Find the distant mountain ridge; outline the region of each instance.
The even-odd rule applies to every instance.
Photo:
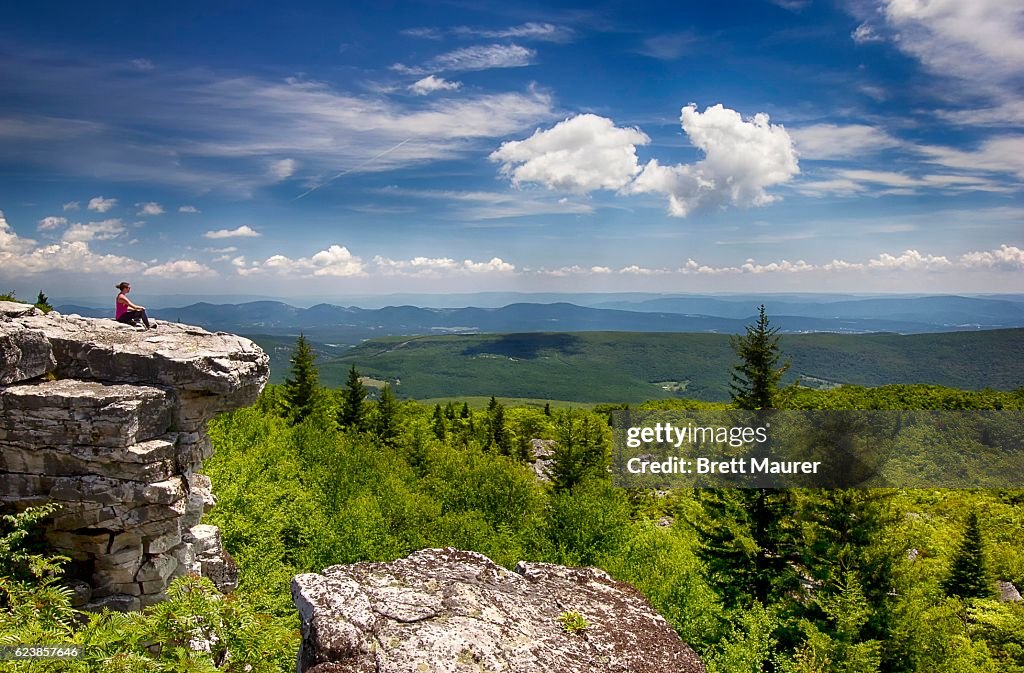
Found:
[[[597,331],[742,333],[757,315],[753,299],[694,296],[608,302],[600,306],[582,306],[567,302],[545,303],[518,302],[495,308],[432,308],[404,305],[371,309],[322,303],[302,309],[280,301],[256,301],[237,304],[194,303],[187,306],[150,310],[154,318],[200,325],[215,330],[288,336],[302,331],[322,341],[354,344],[373,337],[453,333],[555,332]],[[1024,303],[1000,299],[952,296],[843,298],[830,303],[816,296],[803,301],[788,296],[766,299],[771,322],[784,333],[860,333],[891,332],[905,334],[1024,327]],[[110,317],[111,310],[62,304],[57,311],[96,317]]]

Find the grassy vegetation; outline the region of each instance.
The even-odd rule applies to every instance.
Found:
[[[577,402],[638,402],[655,399],[687,398],[714,401],[727,399],[730,368],[735,358],[727,335],[605,332],[582,333],[542,333],[378,338],[364,343],[337,357],[324,357],[320,364],[322,383],[339,387],[353,362],[363,374],[393,382],[396,393],[405,398],[429,399],[465,396],[523,398]],[[915,335],[848,335],[834,334],[782,335],[783,355],[792,362],[785,384],[800,378],[814,387],[828,387],[836,383],[878,386],[899,383],[925,383],[971,390],[985,389],[1010,390],[1024,383],[1024,329]]]

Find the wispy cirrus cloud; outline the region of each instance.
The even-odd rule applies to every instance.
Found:
[[[435,72],[450,71],[476,71],[493,69],[525,67],[532,64],[536,56],[534,50],[514,44],[493,44],[472,46],[458,49],[438,55],[419,66],[409,66],[399,63],[392,65],[390,69],[404,74],[423,75]]]
[[[545,192],[515,191],[494,192],[490,191],[423,190],[393,187],[380,190],[383,195],[417,199],[427,199],[446,202],[455,216],[462,220],[471,221],[491,220],[549,215],[570,215],[591,214],[597,210],[591,201],[553,196]]]
[[[658,35],[646,38],[637,50],[641,54],[660,60],[669,61],[677,60],[696,46],[699,42],[699,37],[693,33],[685,32]]]
[[[574,31],[567,27],[545,22],[529,22],[519,25],[496,29],[485,29],[466,26],[458,26],[450,30],[453,34],[466,37],[479,37],[491,39],[518,39],[554,42],[566,42],[571,41],[574,35]]]
[[[498,28],[484,28],[467,26],[463,25],[445,29],[433,27],[423,27],[404,29],[401,34],[410,37],[432,40],[440,40],[449,35],[465,38],[506,39],[534,40],[545,42],[568,42],[572,40],[575,34],[572,28],[546,22],[528,22],[520,25]]]
[[[862,43],[886,40],[921,63],[924,68],[941,78],[957,80],[956,92],[958,99],[950,109],[938,110],[936,115],[958,125],[1007,126],[1024,124],[1024,99],[1020,87],[1020,75],[1024,70],[1024,4],[999,0],[973,0],[969,2],[954,0],[933,0],[926,2],[911,0],[882,0],[880,4],[849,3],[850,10],[864,20],[851,36],[855,41]],[[948,85],[940,88],[948,92]]]
[[[454,157],[485,148],[483,140],[503,137],[553,118],[552,97],[540,91],[480,93],[426,102],[380,94],[353,94],[323,82],[293,78],[278,80],[197,69],[177,71],[162,67],[140,77],[117,64],[80,59],[70,63],[58,55],[28,49],[0,60],[0,94],[32,103],[34,115],[0,117],[0,154],[21,157],[23,163],[70,175],[86,174],[97,179],[184,187],[200,192],[229,192],[244,195],[279,182],[285,164],[267,170],[285,157],[293,161],[294,176],[313,181],[349,169],[360,172],[389,170]],[[436,57],[442,67],[468,69],[523,65],[533,57],[533,51],[512,45],[457,50]],[[25,125],[40,119],[52,120],[38,133],[24,133]],[[401,143],[401,147],[369,163],[369,159]],[[90,156],[84,164],[75,157]],[[50,127],[61,124],[68,132]],[[51,93],[61,91],[59,102]],[[105,102],[117,99],[117,107]]]
[[[825,196],[829,195],[848,196],[863,194],[886,195],[915,195],[927,190],[936,190],[948,193],[976,192],[1009,193],[1015,191],[1014,186],[986,176],[938,173],[925,173],[913,174],[902,172],[866,169],[838,169],[822,173],[825,177],[796,183],[794,190],[807,196]],[[968,153],[967,157],[956,155],[944,159],[950,167],[957,168],[971,167],[977,171],[977,159]],[[952,151],[947,148],[939,148],[944,155]],[[935,164],[944,161],[937,158]]]
[[[879,127],[860,124],[844,124],[822,123],[801,127],[787,129],[794,142],[801,159],[820,160],[851,159],[875,154],[884,150],[901,146],[904,143]]]

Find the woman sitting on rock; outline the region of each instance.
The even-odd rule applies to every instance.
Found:
[[[138,326],[137,325],[140,318],[146,328],[157,328],[156,323],[150,324],[146,311],[144,306],[137,305],[130,301],[127,296],[131,289],[130,283],[122,282],[116,286],[120,291],[116,299],[115,312],[115,319],[119,322]]]

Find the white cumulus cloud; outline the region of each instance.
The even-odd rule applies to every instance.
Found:
[[[163,208],[159,203],[153,202],[147,202],[143,203],[136,203],[135,206],[141,209],[136,214],[139,216],[154,216],[162,214],[165,212]]]
[[[528,182],[540,183],[550,188],[582,193],[599,189],[617,190],[627,185],[639,171],[635,146],[649,144],[650,138],[637,128],[617,128],[612,120],[592,114],[582,114],[559,123],[547,130],[538,130],[529,138],[519,141],[507,141],[489,156],[491,160],[502,164],[501,170],[517,185]]]
[[[36,248],[36,241],[19,237],[13,230],[5,219],[4,214],[0,211],[0,278],[16,278],[22,275],[59,272],[72,270],[76,273],[125,273],[137,271],[144,266],[134,259],[114,255],[95,254],[84,241],[63,242]]]
[[[630,187],[633,193],[660,193],[669,196],[669,214],[682,217],[698,207],[732,205],[743,207],[767,205],[777,199],[765,189],[790,181],[800,170],[791,137],[781,125],[771,125],[767,114],[760,113],[745,121],[738,113],[719,104],[709,107],[702,114],[693,103],[681,109],[681,125],[693,144],[704,153],[704,159],[694,164],[662,166],[655,159],[649,162]]]
[[[960,257],[959,263],[967,268],[976,269],[991,269],[1005,271],[1024,271],[1024,249],[1014,246],[1003,244],[1000,248],[989,251],[979,251],[966,253]]]
[[[468,259],[461,262],[451,258],[433,258],[422,256],[418,256],[408,260],[397,260],[377,255],[373,260],[374,266],[377,271],[386,275],[400,275],[435,278],[449,275],[496,272],[501,273],[513,272],[516,268],[514,264],[508,263],[497,257],[485,262],[478,262]]]
[[[65,217],[51,216],[42,218],[38,222],[37,227],[39,231],[51,230],[66,225],[68,221]]]
[[[243,225],[231,230],[225,229],[209,231],[204,234],[204,237],[210,239],[222,239],[236,237],[244,238],[249,237],[260,237],[261,234],[247,225]]]
[[[200,212],[196,207],[189,205],[184,205],[179,207],[178,212],[182,213],[195,214]]]
[[[121,220],[117,218],[113,218],[101,221],[84,223],[75,223],[68,227],[62,236],[63,242],[87,242],[95,240],[111,240],[125,233],[126,229]]]
[[[273,273],[279,275],[309,277],[314,276],[323,277],[328,276],[341,277],[362,276],[366,275],[365,266],[361,259],[353,255],[345,246],[331,245],[326,250],[322,250],[309,257],[293,259],[284,255],[274,255],[261,262],[255,262],[248,268],[238,268],[236,273],[245,276],[267,273]]]
[[[77,201],[70,201],[72,202],[64,203],[62,207],[65,212],[70,211],[79,210],[81,204]]]
[[[882,252],[878,257],[868,261],[867,267],[873,269],[920,270],[932,270],[950,267],[951,263],[946,256],[937,256],[929,254],[923,254],[916,250],[910,249],[897,256]]]
[[[102,196],[91,198],[88,204],[87,209],[102,213],[107,212],[117,205],[117,198],[104,199]]]
[[[450,81],[433,75],[429,75],[413,83],[407,88],[414,94],[423,96],[438,91],[449,91],[458,90],[462,86],[461,82],[455,81]]]
[[[205,265],[193,260],[177,260],[158,265],[152,266],[143,271],[143,275],[174,279],[179,278],[205,278],[218,276],[217,272]]]

